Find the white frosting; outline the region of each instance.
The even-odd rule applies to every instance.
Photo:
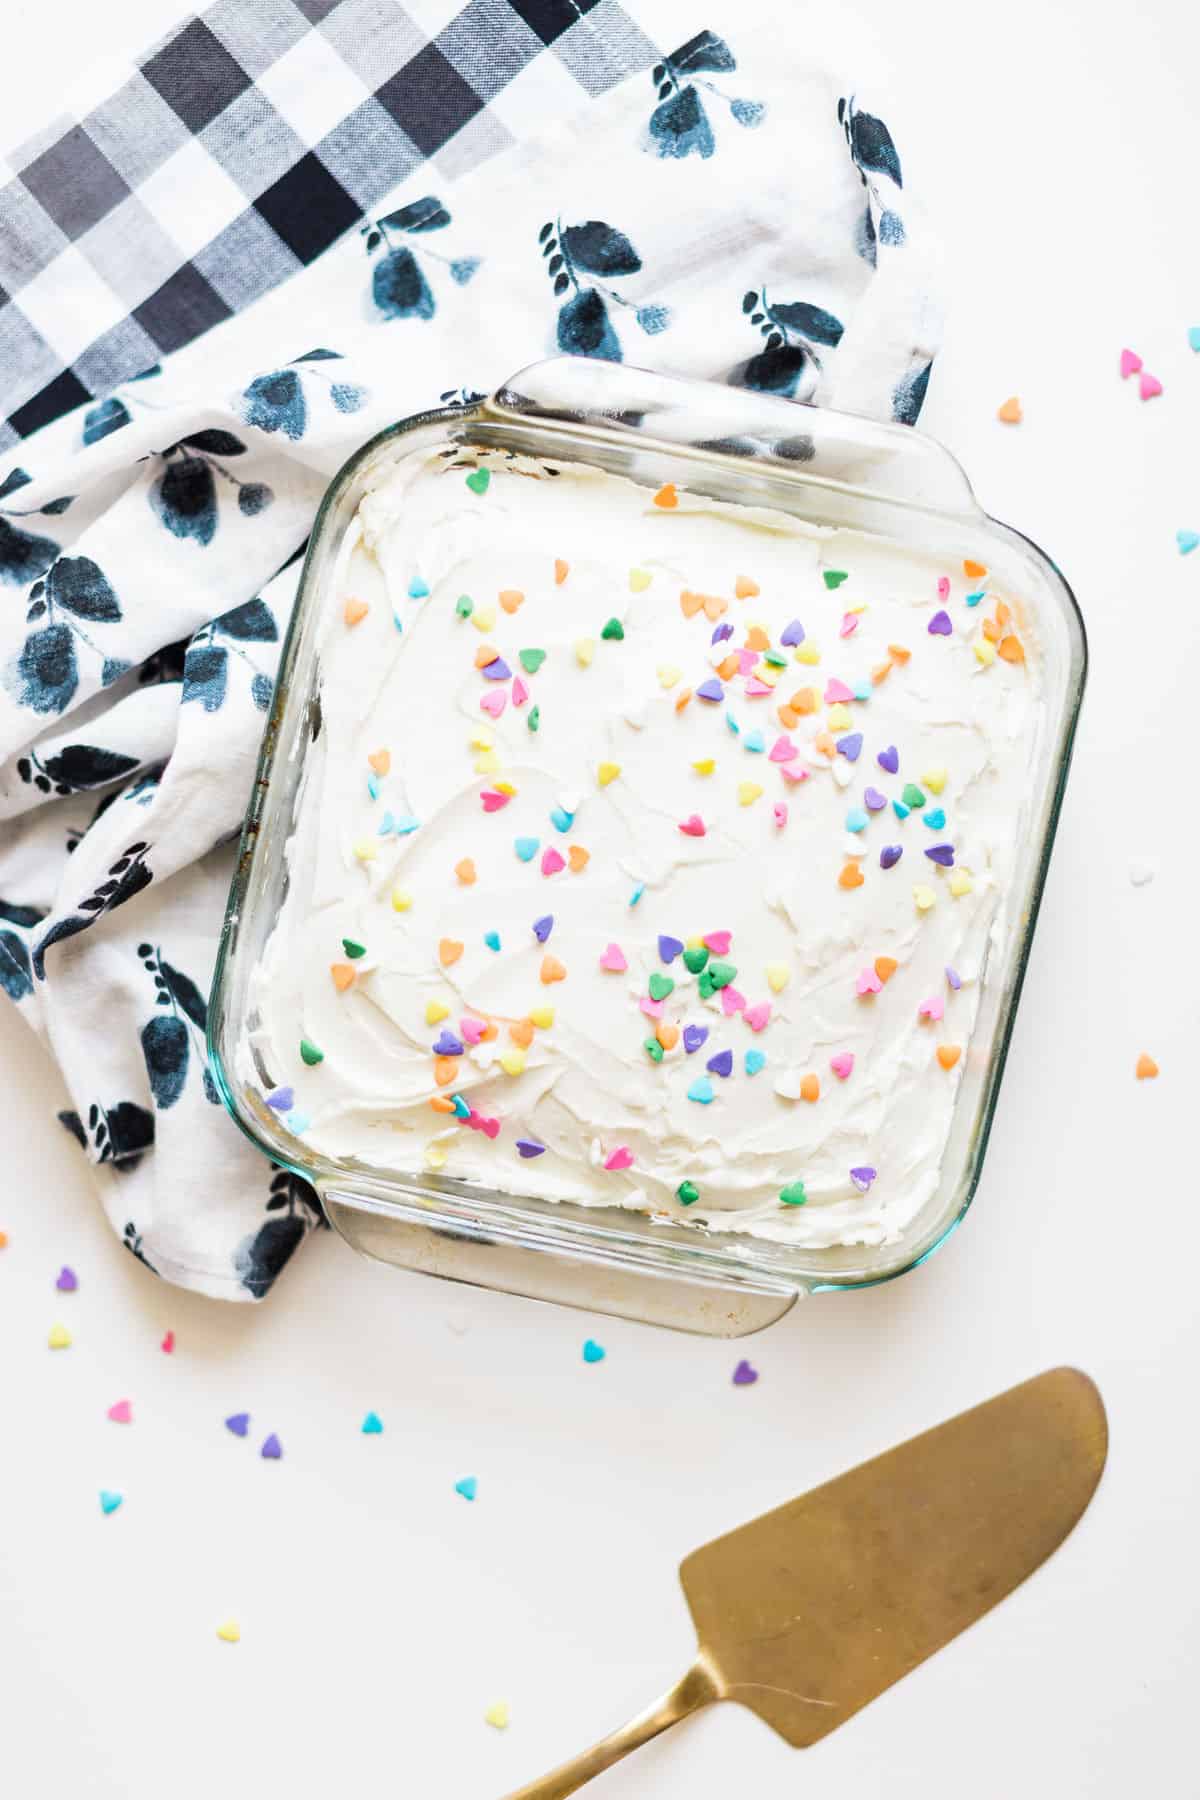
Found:
[[[1015,925],[1006,911],[1043,713],[1036,622],[1015,611],[1027,661],[982,663],[974,652],[997,595],[972,608],[965,597],[987,583],[876,539],[680,493],[674,509],[655,505],[652,490],[588,467],[493,459],[489,490],[469,490],[463,459],[402,462],[362,501],[321,626],[321,734],[310,750],[289,858],[290,890],[254,983],[254,1067],[296,1096],[286,1119],[317,1152],[419,1177],[430,1168],[500,1193],[629,1207],[805,1246],[893,1242],[936,1189],[989,955]],[[787,650],[774,694],[747,698],[742,675],[725,681],[723,702],[675,705],[761,624],[776,650],[790,620],[800,620],[816,665]],[[866,693],[832,735],[864,734],[857,762],[818,747],[830,710],[824,700],[787,732],[810,779],[794,784],[772,758],[781,701],[836,678]],[[699,992],[699,976],[659,958],[659,933],[683,940],[728,930],[734,985],[748,1006],[771,1004],[761,1032]],[[681,1038],[657,1064],[643,1047],[656,1025],[639,1007],[653,972],[675,981],[662,1013],[668,1024],[708,1026],[707,1042],[689,1055]],[[466,1047],[447,1086],[437,1085],[432,1044],[465,1017],[499,1022],[497,1039]],[[505,1073],[497,1058],[514,1049],[506,1027],[549,1005],[554,1024],[534,1030],[522,1073]],[[486,641],[530,690],[524,705],[474,665]],[[724,600],[733,638],[713,647],[714,620],[680,604],[685,590]],[[891,808],[911,781],[947,816],[942,830]],[[429,1104],[454,1093],[500,1128],[494,1139]],[[591,853],[584,870],[542,874],[541,855],[579,845]],[[713,1055],[729,1048],[734,1072],[710,1075],[711,1104],[687,1097]],[[344,992],[330,978],[345,937],[366,947]],[[880,992],[860,997],[855,984],[881,955],[899,965]],[[869,786],[889,800],[858,834],[845,826]],[[470,738],[482,730],[494,739],[497,767],[479,774]],[[485,633],[455,611],[462,594],[496,617]],[[485,813],[480,795],[502,780],[518,790],[507,805]],[[368,754],[387,748],[392,765],[370,798]],[[420,821],[407,835],[378,835],[387,813]],[[568,973],[548,987],[538,973],[548,952]],[[937,867],[923,851],[952,844],[956,868]],[[501,690],[511,697],[496,722],[479,701]],[[873,685],[893,643],[912,653]],[[944,604],[954,633],[931,636],[928,622]],[[367,602],[367,617],[347,627],[346,596]],[[438,964],[441,939],[465,946],[450,968]],[[623,974],[600,966],[610,943],[625,955]],[[325,1052],[317,1067],[301,1061],[302,1036]],[[547,652],[535,674],[522,669],[519,650]],[[935,1058],[939,1044],[964,1052],[949,1072]],[[780,1191],[800,1181],[807,1204],[783,1205]],[[862,868],[862,886],[838,885],[848,862]],[[547,913],[555,923],[544,947],[531,926]],[[875,760],[890,745],[900,752],[896,775]],[[513,614],[496,604],[506,589],[525,595]],[[523,1160],[517,1139],[546,1145],[546,1154]],[[516,855],[516,838],[539,840],[531,862]],[[684,1179],[700,1190],[692,1206],[674,1198]],[[454,867],[469,856],[478,878],[465,886]],[[820,1081],[816,1102],[798,1097],[806,1075]],[[904,846],[896,867],[879,866],[886,845]],[[441,1000],[450,1016],[428,1025],[426,1005]],[[614,1150],[633,1154],[629,1168],[604,1168]],[[575,815],[565,833],[551,822],[555,806]],[[945,1009],[940,1022],[918,1016],[928,999]],[[758,584],[758,595],[734,597],[739,576]],[[850,636],[838,635],[852,607],[864,607]],[[849,1052],[855,1062],[844,1080],[830,1063]],[[760,1073],[746,1074],[746,1051],[766,1057]],[[931,889],[935,904],[920,911],[913,888]],[[621,772],[603,787],[596,772],[607,761]],[[768,984],[771,965],[788,973],[781,992]],[[864,1192],[849,1171],[877,1171]],[[695,813],[706,835],[679,831]],[[849,572],[833,591],[821,571]],[[923,777],[946,771],[940,795]],[[742,805],[741,782],[763,791]],[[615,617],[624,639],[601,637]],[[632,592],[631,570],[652,578]]]

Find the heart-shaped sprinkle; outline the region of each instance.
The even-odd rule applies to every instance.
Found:
[[[524,705],[529,695],[528,686],[520,676],[515,676],[512,683],[511,694],[513,705],[518,708]]]
[[[517,856],[523,862],[530,862],[536,854],[541,840],[535,837],[519,837],[514,840],[514,849]]]
[[[499,681],[511,679],[512,672],[508,664],[498,655],[494,660],[487,663],[482,669],[482,673],[485,679],[492,681]]]
[[[874,968],[864,968],[859,973],[856,979],[856,994],[861,998],[881,991],[883,984]]]
[[[949,868],[954,866],[955,851],[952,844],[940,844],[926,848],[925,855],[932,861],[940,866]]]
[[[859,808],[855,807],[848,810],[845,821],[847,830],[853,833],[858,833],[864,830],[868,823],[868,817],[866,812]]]
[[[1020,400],[1017,396],[1012,396],[1002,403],[997,412],[998,419],[1002,422],[1014,424],[1022,422],[1023,412]]]
[[[658,954],[661,961],[665,964],[669,964],[682,953],[684,946],[682,941],[668,935],[660,934],[657,941]]]
[[[561,871],[566,865],[563,856],[552,844],[543,852],[540,865],[543,876],[551,876]]]
[[[899,766],[899,758],[897,748],[892,745],[879,752],[876,759],[880,767],[890,774],[896,774]]]
[[[241,1412],[227,1417],[224,1422],[229,1431],[240,1438],[246,1438],[250,1422],[250,1415],[246,1412]]]
[[[839,1080],[847,1080],[853,1071],[855,1059],[853,1053],[847,1052],[838,1052],[830,1060],[830,1068]]]
[[[810,771],[797,762],[781,764],[781,772],[785,780],[791,784],[798,785],[810,779]]]
[[[351,963],[339,962],[330,965],[330,972],[336,989],[340,992],[345,992],[353,985],[355,978],[355,972]]]
[[[862,886],[865,879],[859,866],[856,862],[850,861],[844,865],[838,877],[838,884],[841,888],[849,890]]]
[[[766,1056],[761,1050],[754,1048],[746,1051],[744,1055],[744,1066],[746,1075],[752,1077],[760,1072],[766,1064]]]
[[[942,1068],[947,1071],[951,1070],[959,1061],[961,1054],[961,1047],[953,1045],[940,1045],[936,1051],[937,1060]]]
[[[605,1170],[619,1171],[631,1167],[634,1161],[633,1152],[626,1146],[617,1146],[604,1161]]]
[[[733,1055],[732,1050],[726,1049],[716,1053],[707,1061],[706,1066],[709,1072],[727,1079],[732,1074],[733,1062]]]
[[[610,942],[599,958],[600,967],[611,972],[625,972],[628,967],[627,960],[619,945]]]
[[[923,1019],[935,1022],[941,1020],[944,1014],[944,1003],[940,996],[933,996],[921,1002],[918,1007],[918,1016]]]
[[[559,959],[550,952],[543,957],[540,969],[540,979],[544,985],[548,985],[564,979],[567,972],[565,967]]]
[[[940,830],[945,826],[946,820],[945,810],[939,807],[929,809],[922,815],[923,821],[929,829]]]
[[[660,1020],[656,1027],[655,1034],[656,1040],[664,1051],[669,1051],[674,1048],[679,1039],[679,1027],[664,1020]]]
[[[471,596],[462,593],[457,599],[455,605],[455,614],[464,620],[470,618],[474,610],[474,602]]]
[[[943,576],[938,578],[937,585],[937,592],[940,599],[945,600],[949,597],[950,591],[950,582],[948,577]]]
[[[828,570],[822,570],[824,583],[827,589],[835,590],[848,579],[848,571]]]
[[[368,1411],[364,1417],[360,1429],[363,1435],[380,1435],[384,1431],[383,1423],[379,1415],[373,1411]]]
[[[102,1512],[105,1516],[109,1516],[121,1507],[124,1497],[118,1492],[107,1490],[100,1490],[99,1499]]]
[[[601,639],[608,641],[622,641],[625,635],[624,628],[620,620],[614,616],[609,618],[604,625],[601,632]]]
[[[461,1479],[454,1484],[456,1493],[471,1503],[476,1499],[478,1491],[478,1482],[474,1475]]]
[[[66,1328],[59,1323],[54,1323],[50,1329],[47,1340],[49,1349],[56,1350],[71,1347],[72,1339]]]
[[[1176,539],[1179,553],[1183,555],[1191,554],[1200,544],[1200,532],[1188,529],[1181,529],[1176,531]]]
[[[132,1423],[133,1419],[132,1403],[127,1399],[121,1399],[107,1409],[107,1416],[111,1421],[124,1424]]]
[[[918,911],[924,912],[930,910],[936,903],[936,895],[932,889],[924,885],[918,885],[913,887],[913,898]]]
[[[486,1021],[468,1015],[460,1018],[460,1032],[464,1041],[474,1047],[484,1040],[484,1035],[487,1029]]]
[[[765,1029],[770,1020],[771,1006],[769,1002],[759,1002],[751,1006],[745,1007],[742,1015],[746,1024],[755,1032],[760,1032]]]
[[[674,483],[668,482],[659,489],[653,497],[653,503],[663,509],[672,509],[676,507],[678,502],[677,490]]]
[[[652,999],[648,994],[639,999],[639,1009],[647,1016],[657,1020],[661,1019],[664,1012],[665,1002]]]
[[[798,753],[798,748],[786,734],[778,737],[769,754],[769,761],[775,763],[786,763],[794,760]]]
[[[434,1055],[449,1057],[462,1056],[464,1049],[463,1042],[447,1029],[443,1028],[433,1046]]]
[[[780,637],[781,644],[788,647],[796,647],[803,643],[805,638],[804,628],[798,619],[792,619],[784,628]]]
[[[734,986],[726,986],[720,990],[721,994],[721,1002],[723,1014],[728,1017],[744,1011],[746,1004],[744,996]]]
[[[838,753],[851,762],[856,762],[862,750],[863,738],[861,732],[852,732],[837,740],[836,746]]]
[[[872,1166],[860,1166],[849,1169],[850,1177],[856,1188],[861,1192],[867,1192],[877,1176],[877,1172]]]
[[[827,705],[849,702],[855,698],[853,690],[838,678],[834,677],[829,680],[824,691],[824,700]]]
[[[787,824],[788,811],[786,803],[778,802],[772,805],[772,815],[776,827],[781,828]]]
[[[1143,370],[1139,377],[1139,394],[1143,401],[1159,396],[1163,391],[1161,382],[1150,372]]]
[[[803,1181],[797,1181],[787,1185],[780,1191],[779,1196],[781,1203],[787,1206],[803,1206],[808,1201]]]
[[[687,1089],[687,1099],[699,1104],[708,1105],[714,1100],[714,1090],[710,1081],[705,1077],[699,1077]]]
[[[953,631],[953,624],[949,614],[944,610],[939,609],[930,619],[927,626],[927,630],[930,635],[951,635]]]
[[[590,859],[590,852],[578,844],[572,844],[568,851],[568,858],[571,871],[575,873],[581,872],[587,865]]]
[[[903,847],[898,845],[886,846],[881,850],[879,859],[881,868],[887,870],[895,866],[903,856]]]
[[[525,596],[521,590],[507,589],[500,592],[498,596],[500,606],[509,615],[515,614],[524,601]]]
[[[868,786],[864,791],[863,799],[867,810],[873,812],[884,809],[887,804],[886,796],[872,786]]]
[[[698,814],[694,813],[684,820],[679,822],[678,830],[686,835],[694,837],[702,837],[706,835],[706,828],[702,819]]]
[[[770,684],[764,682],[758,676],[753,676],[745,682],[744,691],[747,697],[751,698],[767,696],[773,691]]]
[[[160,1349],[165,1353],[170,1354],[174,1352],[176,1340],[174,1331],[170,1329],[165,1333],[160,1345]]]
[[[1200,325],[1188,328],[1188,342],[1191,349],[1195,352],[1200,353]]]
[[[681,1205],[691,1205],[699,1198],[699,1189],[692,1181],[684,1179],[676,1190],[676,1197]]]
[[[343,610],[344,621],[347,627],[355,627],[367,616],[369,609],[367,603],[357,598],[348,598],[345,602]]]
[[[522,1159],[533,1159],[545,1153],[546,1146],[532,1139],[519,1138],[515,1141],[518,1153]]]
[[[466,486],[477,495],[482,495],[487,492],[491,478],[491,471],[485,467],[475,469],[466,476]]]
[[[742,1358],[735,1367],[732,1378],[733,1385],[753,1385],[758,1379],[758,1372],[748,1360]]]
[[[807,1073],[803,1077],[800,1084],[800,1099],[813,1104],[819,1099],[820,1089],[819,1078],[813,1073]]]
[[[873,966],[875,972],[885,985],[895,973],[899,966],[898,962],[895,958],[885,955],[880,955],[875,958]]]
[[[735,578],[734,595],[739,599],[757,597],[761,591],[758,583],[746,576],[740,575]]]
[[[621,774],[621,764],[610,761],[602,761],[597,768],[597,780],[599,787],[604,788],[611,784]]]
[[[504,711],[508,697],[505,691],[499,687],[484,692],[480,699],[480,708],[493,718],[498,719]]]
[[[317,1045],[306,1038],[302,1038],[300,1042],[300,1053],[302,1061],[308,1066],[316,1066],[324,1060],[324,1053]]]
[[[544,944],[550,935],[553,928],[554,920],[554,915],[543,915],[533,922],[532,930],[538,942]]]
[[[519,659],[526,672],[531,675],[538,671],[546,659],[546,650],[538,648],[527,648],[519,651]]]
[[[1127,348],[1122,348],[1120,355],[1120,374],[1122,379],[1126,379],[1131,375],[1140,371],[1143,366],[1143,360],[1137,353]]]
[[[69,1266],[65,1265],[61,1268],[55,1284],[57,1290],[64,1293],[76,1292],[78,1286],[78,1280],[74,1270]]]
[[[709,1029],[705,1026],[690,1024],[684,1027],[683,1040],[685,1051],[689,1054],[693,1054],[701,1048],[709,1036]]]
[[[460,959],[463,953],[464,945],[461,941],[445,937],[439,940],[438,951],[438,957],[440,964],[444,967],[450,967]]]
[[[484,812],[490,814],[499,811],[509,803],[512,796],[498,789],[482,789],[480,797]]]
[[[675,984],[673,979],[656,972],[650,975],[648,985],[651,997],[656,1001],[665,999],[673,992]]]
[[[590,1364],[595,1364],[604,1360],[606,1356],[606,1349],[594,1339],[587,1338],[582,1347],[582,1356],[585,1363]]]
[[[711,703],[716,703],[724,700],[724,690],[722,684],[713,677],[703,683],[695,690],[697,697]]]

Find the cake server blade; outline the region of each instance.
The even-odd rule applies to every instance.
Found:
[[[811,1746],[963,1631],[1034,1572],[1064,1540],[1088,1505],[1104,1468],[1108,1439],[1105,1409],[1094,1383],[1077,1369],[1060,1368],[1042,1374],[844,1474],[688,1555],[679,1572],[700,1644],[695,1662],[675,1688],[636,1719],[560,1769],[511,1795],[508,1800],[562,1800],[624,1755],[705,1704],[730,1699],[748,1707],[795,1747]]]

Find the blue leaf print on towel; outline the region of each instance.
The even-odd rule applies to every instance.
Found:
[[[33,993],[33,983],[29,952],[24,940],[14,931],[0,931],[0,986],[12,1001],[18,1002]]]
[[[742,310],[766,342],[763,350],[733,371],[730,377],[731,384],[794,398],[803,380],[807,392],[800,397],[809,397],[822,363],[813,346],[836,347],[844,332],[843,322],[827,311],[808,302],[771,302],[764,289],[748,291],[742,299]]]
[[[920,413],[926,394],[933,362],[927,361],[922,366],[906,375],[897,385],[892,396],[892,417],[898,422],[914,426]]]
[[[23,587],[43,575],[60,552],[55,540],[31,533],[9,523],[11,517],[28,516],[17,509],[5,509],[0,515],[0,582]],[[0,485],[0,500],[30,483],[32,477],[20,467],[13,469]]]
[[[95,1102],[89,1107],[85,1141],[90,1143],[98,1161],[110,1164],[119,1172],[130,1172],[139,1164],[142,1154],[154,1143],[155,1127],[153,1114],[135,1102],[121,1101],[107,1107]]]
[[[45,579],[35,581],[29,593],[25,621],[38,627],[28,635],[20,652],[3,671],[4,686],[18,703],[44,715],[64,712],[78,687],[77,643],[102,660],[102,686],[111,680],[110,663],[79,621],[102,624],[119,622],[122,616],[118,599],[99,567],[90,558],[61,556],[51,565]]]
[[[155,1104],[161,1110],[167,1109],[178,1100],[186,1084],[189,1055],[188,1027],[178,1017],[155,1016],[142,1028],[140,1038],[147,1074]]]
[[[144,858],[150,844],[140,840],[129,845],[109,868],[106,879],[78,903],[78,910],[54,922],[33,949],[31,961],[34,974],[39,981],[45,979],[45,954],[52,945],[85,931],[96,918],[121,906],[150,884],[153,878]],[[121,796],[114,794],[105,797],[97,811],[97,816]],[[126,791],[133,794],[139,784]],[[156,778],[142,777],[143,782]]]
[[[712,82],[699,78],[703,72],[726,74],[736,70],[736,60],[726,41],[711,31],[704,30],[654,66],[651,72],[659,103],[648,122],[649,148],[664,158],[682,158],[694,153],[705,159],[712,156],[717,146],[699,89],[728,104],[732,118],[743,128],[757,128],[765,115],[765,108],[756,101],[728,96]]]
[[[224,701],[226,691],[228,655],[224,647],[208,642],[196,643],[189,649],[185,658],[182,703],[199,701],[207,713],[218,711]]]
[[[268,1219],[257,1231],[244,1239],[235,1252],[234,1264],[243,1286],[256,1298],[263,1297],[308,1231],[326,1224],[319,1202],[310,1185],[290,1170],[279,1169],[272,1175],[266,1211],[277,1216]]]
[[[867,208],[855,226],[855,250],[873,268],[877,263],[879,246],[900,247],[906,243],[906,231],[902,218],[894,207],[886,204],[880,186],[880,177],[902,190],[902,173],[898,152],[887,127],[882,120],[858,110],[853,96],[838,100],[837,113],[852,160],[868,196]]]
[[[154,1103],[162,1111],[175,1104],[185,1088],[190,1063],[193,1031],[196,1035],[195,1046],[201,1067],[207,1075],[205,1035],[207,1024],[207,1003],[193,980],[163,959],[160,948],[144,942],[137,949],[146,970],[154,976],[157,1005],[171,1010],[151,1017],[139,1035]],[[213,1101],[219,1099],[210,1079],[203,1084],[206,1097]]]
[[[308,421],[308,401],[303,378],[326,384],[336,410],[350,414],[361,409],[368,399],[367,391],[351,383],[335,381],[331,375],[313,365],[342,360],[340,352],[317,347],[294,359],[292,365],[255,378],[244,391],[237,404],[238,415],[248,424],[268,433],[280,432],[292,441],[298,441],[304,434]],[[248,504],[239,497],[243,512],[257,512],[274,497],[269,489],[263,489]]]
[[[5,672],[5,685],[18,703],[44,715],[64,712],[78,686],[78,668],[71,629],[66,623],[55,623],[29,634],[16,660]]]
[[[607,302],[632,310],[640,328],[650,336],[664,330],[671,320],[668,308],[655,305],[639,307],[603,280],[585,286],[580,276],[620,278],[641,272],[643,261],[627,235],[599,219],[565,226],[557,219],[543,224],[538,239],[556,299],[573,290],[560,309],[556,331],[558,348],[566,353],[617,361],[624,359],[621,344],[610,318]]]
[[[452,222],[450,213],[436,196],[428,196],[376,219],[365,219],[359,230],[369,256],[383,248],[384,254],[375,262],[372,271],[371,296],[375,308],[386,319],[416,318],[428,320],[437,312],[435,296],[416,252],[410,247],[393,241],[399,235],[419,236],[446,228]],[[447,258],[422,245],[421,255],[448,268],[452,281],[461,286],[470,282],[481,263],[478,257]]]
[[[35,786],[39,791],[63,796],[103,786],[120,779],[139,765],[136,757],[105,748],[83,744],[66,745],[58,752],[42,760],[35,746],[17,761],[17,772],[21,780]]]
[[[82,442],[87,447],[129,424],[131,416],[130,411],[122,399],[115,394],[106,397],[87,410],[84,416]]]
[[[251,672],[251,696],[259,710],[266,710],[274,684],[256,665],[242,645],[248,643],[275,643],[278,639],[278,628],[272,611],[260,597],[235,607],[212,621],[193,637],[184,658],[182,704],[198,700],[208,714],[218,711],[225,699],[231,654],[239,658]]]
[[[167,447],[161,454],[167,466],[149,490],[149,502],[158,519],[174,536],[206,546],[214,537],[219,519],[216,476],[238,489],[238,508],[245,516],[253,516],[265,509],[275,499],[272,490],[263,483],[243,483],[217,459],[245,455],[246,447],[239,438],[222,429],[202,429]]]
[[[122,1242],[123,1247],[128,1251],[152,1273],[157,1276],[159,1272],[154,1267],[143,1252],[143,1239],[133,1222],[126,1222]],[[135,1160],[140,1161],[140,1157]]]

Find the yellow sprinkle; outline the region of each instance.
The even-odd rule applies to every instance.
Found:
[[[498,752],[493,749],[489,749],[481,752],[475,759],[474,768],[477,773],[484,774],[493,773],[501,767],[501,760]]]
[[[632,592],[643,592],[650,584],[652,579],[650,572],[639,568],[630,569],[629,578],[629,585]]]
[[[471,623],[482,633],[490,630],[494,627],[496,620],[496,612],[494,608],[486,607],[476,609],[471,616]]]
[[[948,772],[943,766],[926,771],[921,777],[921,784],[939,796],[944,790],[948,777]]]
[[[782,671],[776,667],[761,662],[753,669],[753,675],[765,684],[774,687],[780,678]]]
[[[377,856],[377,845],[369,839],[359,839],[354,846],[354,853],[357,859],[363,862],[369,862],[375,860]]]
[[[743,781],[738,784],[738,793],[739,803],[743,806],[748,806],[764,793],[761,785],[752,781]]]
[[[981,639],[974,644],[974,651],[977,659],[983,666],[989,666],[995,662],[997,653],[994,646],[987,639]]]
[[[840,730],[845,729],[852,723],[852,716],[847,705],[840,701],[832,704],[829,708],[827,716],[827,723],[830,730]]]
[[[959,869],[952,872],[949,882],[950,893],[955,897],[961,897],[973,891],[973,882],[967,871]]]
[[[488,1706],[484,1714],[484,1721],[499,1731],[507,1728],[510,1721],[510,1710],[507,1702],[497,1701]]]
[[[554,1008],[549,1006],[539,1006],[530,1010],[528,1017],[535,1027],[542,1029],[548,1029],[553,1025],[555,1015]]]
[[[657,672],[661,687],[668,690],[676,684],[681,678],[681,670],[673,665],[658,665]]]
[[[429,1025],[435,1024],[448,1017],[450,1010],[448,1005],[439,1000],[430,999],[427,1003],[425,1009],[425,1022]]]
[[[507,793],[511,797],[516,797],[518,790],[513,784],[506,780],[502,781],[498,781],[494,784],[497,790]]]
[[[52,1349],[61,1349],[70,1347],[72,1342],[71,1336],[64,1326],[55,1323],[51,1328],[48,1337],[48,1346]]]
[[[514,1077],[521,1074],[524,1070],[526,1065],[526,1055],[524,1050],[515,1046],[502,1052],[497,1059],[502,1069],[509,1075]]]
[[[768,984],[772,991],[776,993],[782,992],[790,980],[790,968],[786,964],[775,962],[767,965],[765,971]]]
[[[235,1643],[239,1642],[241,1634],[239,1624],[230,1618],[217,1627],[217,1637],[224,1642]]]
[[[855,614],[862,615],[868,608],[868,604],[864,602],[846,608],[847,614]]]
[[[703,776],[711,775],[716,767],[715,758],[704,758],[694,761],[691,765],[694,771]]]
[[[574,648],[577,661],[582,667],[587,667],[592,663],[595,649],[595,640],[588,638],[581,638],[576,640]]]
[[[704,947],[703,942],[703,937],[699,935],[690,937],[686,942],[686,948],[695,950]]]
[[[818,664],[820,660],[820,651],[815,645],[805,642],[796,648],[794,652],[794,659],[798,662],[810,665]]]
[[[425,1148],[424,1157],[426,1166],[432,1169],[439,1169],[444,1167],[447,1159],[445,1150],[438,1144],[430,1144]]]
[[[597,781],[601,788],[606,787],[621,774],[621,764],[609,761],[599,763],[597,770]]]
[[[936,904],[936,896],[932,889],[923,885],[913,887],[913,897],[918,910],[922,912],[927,911]]]
[[[487,728],[477,727],[472,733],[469,739],[469,744],[472,749],[479,750],[493,749],[495,740],[492,734]]]
[[[412,902],[412,897],[407,891],[401,888],[397,888],[392,891],[391,900],[393,909],[398,912],[403,912],[410,909]]]

